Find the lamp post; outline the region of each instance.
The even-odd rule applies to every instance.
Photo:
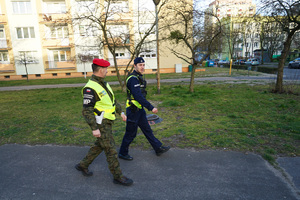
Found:
[[[157,64],[157,93],[160,94],[160,76],[159,59],[159,43],[158,39],[159,34],[158,29],[158,14],[157,7],[160,2],[160,0],[153,0],[153,1],[155,5],[155,6],[156,22],[155,20],[156,24],[156,43],[157,47],[156,48]]]

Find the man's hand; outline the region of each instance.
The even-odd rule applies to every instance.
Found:
[[[91,131],[93,132],[93,136],[96,137],[101,137],[101,134],[99,129]]]
[[[153,108],[152,111],[152,112],[156,114],[158,111],[158,109],[157,108]]]
[[[122,120],[126,122],[127,118],[127,117],[124,113],[123,111],[121,114]]]

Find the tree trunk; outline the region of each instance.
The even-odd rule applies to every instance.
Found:
[[[27,65],[26,64],[26,60],[25,63],[25,67],[26,73],[27,83],[29,81],[28,74]]]
[[[284,41],[284,46],[279,63],[278,64],[278,71],[276,84],[275,88],[275,92],[280,93],[284,92],[283,91],[283,72],[284,66],[286,59],[287,55],[288,55],[291,43],[292,42],[293,32],[290,32],[285,42]]]
[[[192,67],[191,77],[190,82],[189,90],[190,92],[194,92],[194,78],[195,76],[196,64],[193,64]],[[202,62],[203,62],[203,61],[201,58]]]

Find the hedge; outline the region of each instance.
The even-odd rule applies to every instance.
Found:
[[[273,67],[269,67],[257,66],[251,66],[251,71],[256,71],[264,73],[273,74],[277,74],[278,69]],[[246,65],[232,65],[232,69],[235,69],[248,70],[248,66]],[[224,68],[228,68],[231,66],[228,64],[222,64]],[[217,65],[220,67],[220,64]]]

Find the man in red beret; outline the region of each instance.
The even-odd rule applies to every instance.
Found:
[[[82,88],[83,102],[83,109],[82,114],[92,130],[92,134],[96,139],[95,143],[90,149],[88,153],[82,161],[74,167],[79,171],[81,171],[84,176],[91,176],[94,174],[88,170],[89,166],[100,153],[104,150],[107,160],[109,169],[113,175],[114,180],[112,181],[116,184],[119,184],[127,186],[132,185],[133,181],[122,174],[117,156],[119,156],[115,148],[115,144],[112,133],[112,125],[116,117],[116,113],[122,116],[123,121],[126,121],[127,117],[122,111],[121,106],[116,101],[112,90],[108,83],[104,81],[107,73],[107,67],[111,65],[108,61],[101,59],[94,59],[92,65],[93,75],[86,85]]]

